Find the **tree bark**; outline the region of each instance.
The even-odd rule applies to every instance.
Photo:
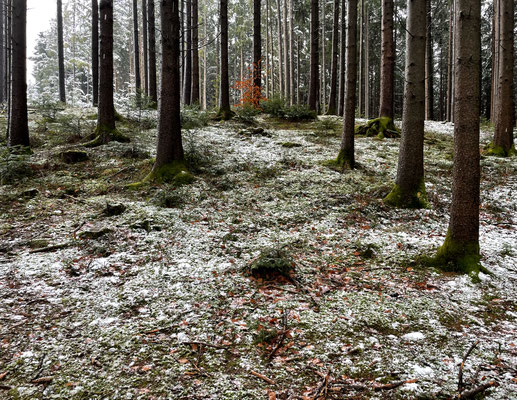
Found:
[[[428,120],[434,120],[434,70],[433,63],[434,59],[433,50],[433,42],[431,26],[432,25],[432,21],[431,0],[427,0],[427,8],[426,12],[427,16],[426,26],[427,24],[426,52],[425,87],[425,118]]]
[[[26,32],[27,0],[17,0],[13,2],[11,10],[12,20],[12,32],[10,40],[11,50],[12,56],[11,61],[12,65],[11,82],[11,103],[9,123],[8,144],[10,148],[17,146],[30,146],[28,125],[27,104],[26,60]]]
[[[58,46],[58,63],[59,85],[59,93],[61,103],[66,103],[65,79],[64,56],[63,31],[62,0],[57,0],[57,24]]]
[[[347,44],[346,47],[346,74],[345,95],[344,112],[343,129],[340,150],[338,157],[337,162],[341,167],[351,169],[355,167],[354,141],[355,127],[356,95],[357,73],[357,0],[348,0]]]
[[[269,0],[266,0],[266,8],[265,6],[266,12],[266,41],[265,64],[265,86],[266,92],[264,97],[269,98],[270,89],[269,84],[270,86],[270,68],[269,63],[270,59],[269,54],[270,49],[269,46]]]
[[[293,0],[289,0],[289,70],[290,70],[289,74],[289,78],[288,80],[290,88],[289,92],[290,94],[290,104],[293,105],[295,101],[294,99],[295,97],[294,74],[294,53],[293,42],[294,38],[293,17]]]
[[[346,80],[345,75],[346,67],[346,0],[342,0],[341,9],[341,35],[340,58],[339,86],[338,114],[339,116],[343,116],[344,103],[345,99],[345,84]]]
[[[394,110],[393,106],[394,100],[394,78],[395,56],[393,30],[393,9],[394,7],[393,0],[383,0],[382,5],[382,38],[381,53],[382,63],[381,67],[380,100],[380,104],[379,117],[387,117],[391,119],[394,119]]]
[[[5,29],[4,20],[4,9],[5,5],[4,4],[4,0],[0,0],[0,103],[3,103],[5,99],[5,50],[7,46],[5,46],[4,41],[5,36],[4,35],[4,27]]]
[[[456,98],[454,103],[456,120],[454,131],[454,158],[452,199],[448,232],[445,242],[439,250],[436,259],[441,266],[445,266],[452,262],[455,270],[462,272],[479,272],[479,215],[480,193],[479,112],[479,98],[480,86],[479,75],[480,47],[480,0],[456,0],[455,35],[455,61],[456,67],[455,72]]]
[[[285,80],[283,80],[285,97],[289,105],[291,96],[290,89],[291,89],[290,84],[290,80],[291,78],[290,73],[290,69],[289,65],[290,55],[288,46],[289,40],[288,17],[288,9],[287,4],[288,0],[283,0],[283,29],[284,33],[283,40],[285,54],[284,61],[284,66],[283,64]]]
[[[191,104],[199,105],[200,101],[199,62],[199,31],[198,27],[199,23],[198,10],[198,0],[192,0],[192,83],[191,100]]]
[[[496,110],[494,141],[492,151],[499,155],[507,156],[514,152],[513,133],[514,100],[513,83],[514,59],[514,0],[499,0],[500,8],[500,37],[497,43],[499,48],[497,85]]]
[[[253,98],[254,106],[258,108],[261,95],[261,64],[262,60],[261,47],[261,0],[253,0],[253,85],[254,89]]]
[[[369,76],[369,23],[368,4],[365,4],[365,11],[364,28],[365,32],[364,47],[364,72],[363,70],[364,78],[364,112],[365,118],[369,119],[369,114],[370,96],[369,87],[370,83]]]
[[[92,60],[92,101],[94,106],[98,105],[99,76],[99,13],[98,0],[92,0],[92,24],[91,28]]]
[[[338,57],[339,35],[339,0],[334,0],[333,21],[332,49],[331,83],[330,90],[329,103],[328,107],[327,114],[333,115],[337,115],[337,97],[338,85],[337,81],[338,67]]]
[[[284,83],[283,74],[283,67],[284,53],[282,47],[282,29],[281,6],[281,0],[277,0],[277,13],[278,45],[278,51],[279,59],[278,57],[279,85],[279,93],[282,98],[285,93],[284,88],[283,81]]]
[[[186,0],[186,17],[185,15],[186,23],[186,49],[185,58],[183,90],[183,102],[186,106],[191,104],[192,82],[192,9],[191,5],[192,0]]]
[[[321,10],[322,13],[321,18],[321,54],[321,64],[320,73],[321,75],[319,88],[318,88],[320,96],[320,104],[318,112],[324,114],[326,110],[327,103],[326,88],[327,90],[326,74],[327,70],[326,65],[326,8],[326,0],[322,1]]]
[[[229,96],[228,47],[228,0],[220,0],[220,60],[220,97],[219,116],[223,119],[231,119],[231,112]]]
[[[406,42],[406,60],[402,135],[399,152],[398,166],[396,184],[392,191],[385,199],[385,203],[398,207],[418,208],[427,206],[424,179],[424,150],[423,146],[424,136],[425,101],[425,52],[426,30],[426,2],[422,0],[408,0],[408,12]]]
[[[137,99],[137,103],[139,104],[141,91],[141,86],[140,63],[140,47],[139,42],[138,19],[138,9],[137,0],[133,0],[133,31],[134,57],[135,79],[135,87]]]
[[[142,14],[143,44],[144,78],[144,91],[146,96],[149,96],[149,61],[148,38],[148,11],[147,0],[142,0]]]
[[[310,0],[311,29],[310,36],[310,74],[309,95],[308,104],[310,109],[314,111],[318,110],[319,77],[319,17],[318,0]]]
[[[147,15],[148,19],[148,27],[149,33],[148,37],[149,41],[149,95],[153,103],[156,104],[158,103],[157,88],[157,72],[156,70],[157,66],[156,57],[156,41],[155,18],[155,0],[148,0],[148,11]]]
[[[361,10],[359,26],[359,63],[358,67],[359,71],[358,94],[358,111],[360,116],[363,116],[363,110],[364,110],[363,106],[364,96],[363,91],[364,85],[363,76],[364,72],[363,70],[364,48],[364,0],[361,0],[360,7]]]

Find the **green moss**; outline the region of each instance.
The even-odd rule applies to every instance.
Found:
[[[421,257],[419,261],[426,266],[435,267],[445,271],[463,273],[471,275],[475,281],[479,281],[478,274],[481,271],[486,273],[490,273],[487,269],[481,266],[480,261],[480,249],[478,241],[472,242],[463,242],[453,239],[451,233],[448,231],[443,245],[438,250],[434,257]]]
[[[353,155],[348,154],[345,150],[341,149],[336,160],[336,164],[343,170],[355,169],[353,168],[355,167],[354,162]]]
[[[295,270],[294,262],[290,256],[286,251],[281,249],[270,248],[264,250],[256,260],[244,268],[245,274],[251,275],[257,277],[267,278],[275,275],[279,275],[287,278],[291,278],[294,276]]]
[[[153,167],[152,171],[140,182],[129,185],[129,188],[138,188],[147,182],[151,182],[159,184],[165,183],[169,183],[175,186],[180,186],[190,184],[196,179],[188,170],[183,161],[173,161],[173,162],[165,164],[156,168]]]
[[[110,128],[103,125],[98,125],[94,132],[94,139],[86,143],[85,142],[85,147],[96,147],[107,143],[111,141],[115,141],[123,143],[131,142],[129,138],[121,133],[115,128],[115,129]]]
[[[425,187],[425,182],[423,178],[420,183],[413,191],[405,194],[399,185],[395,184],[391,192],[383,199],[384,203],[393,207],[398,208],[428,208],[429,204],[427,199]]]
[[[492,142],[491,141],[484,149],[483,154],[487,156],[506,157],[508,157],[516,155],[516,151],[514,146],[512,145],[510,149],[507,151],[501,146],[497,146]]]
[[[360,135],[364,135],[368,137],[375,137],[379,139],[390,138],[396,138],[400,137],[400,132],[394,124],[393,119],[386,117],[378,117],[380,118],[373,119],[369,121],[363,125],[357,125],[355,128],[355,134]]]
[[[226,121],[232,119],[235,114],[232,110],[228,109],[226,109],[220,108],[218,112],[214,119],[220,121]]]

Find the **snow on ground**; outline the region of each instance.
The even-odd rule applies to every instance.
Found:
[[[484,264],[494,275],[483,275],[477,285],[468,277],[441,273],[414,265],[415,256],[433,252],[445,239],[450,191],[452,125],[426,121],[426,186],[432,207],[424,210],[395,210],[382,205],[382,197],[389,192],[396,173],[398,141],[357,138],[356,149],[360,169],[342,174],[323,165],[338,153],[339,137],[319,129],[319,125],[300,126],[298,130],[277,129],[267,119],[260,122],[272,125],[265,136],[243,136],[235,125],[214,125],[185,133],[186,152],[200,163],[195,184],[178,188],[148,187],[135,192],[124,187],[139,178],[151,164],[145,160],[121,161],[121,154],[154,153],[155,130],[133,132],[133,144],[111,143],[94,152],[84,168],[65,168],[57,162],[44,163],[62,147],[45,147],[36,151],[35,160],[50,169],[25,184],[41,191],[34,199],[21,198],[24,187],[2,186],[0,195],[7,206],[1,210],[0,297],[0,377],[0,397],[32,399],[263,399],[273,390],[280,399],[314,395],[326,373],[330,376],[329,398],[413,399],[419,396],[446,396],[456,393],[458,364],[474,341],[480,340],[464,366],[465,383],[495,380],[500,386],[487,392],[487,399],[509,399],[517,390],[517,311],[515,299],[517,281],[516,180],[517,160],[483,159],[481,248]],[[288,283],[266,282],[245,276],[241,271],[266,248],[286,248],[294,259],[301,288]],[[371,387],[396,380],[412,380],[398,389],[376,392],[357,389],[357,383]],[[37,239],[68,246],[46,252],[34,252],[30,245]],[[121,216],[102,216],[106,204],[120,201],[128,207]],[[82,232],[110,228],[110,232],[97,239],[77,239]],[[254,376],[252,370],[276,381],[273,385]],[[277,333],[270,344],[262,339],[272,331]],[[164,198],[173,203],[173,208],[160,206]],[[288,331],[282,336],[284,314]]]

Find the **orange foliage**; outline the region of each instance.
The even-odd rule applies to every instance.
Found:
[[[260,69],[260,59],[258,63],[253,63],[253,72],[249,66],[248,69],[248,78],[238,81],[234,84],[233,88],[237,90],[242,91],[242,97],[239,103],[235,106],[251,105],[256,108],[259,108],[260,102],[262,100],[267,100],[263,95],[262,97],[261,87],[254,84],[254,77],[256,73],[259,73]]]

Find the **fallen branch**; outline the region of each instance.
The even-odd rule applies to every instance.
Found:
[[[181,344],[192,345],[197,345],[202,346],[215,348],[217,349],[221,349],[229,351],[228,346],[213,344],[205,342],[199,341],[182,341]]]
[[[283,329],[277,342],[277,343],[268,356],[269,360],[273,358],[276,353],[283,343],[284,340],[289,330],[288,331],[287,323],[287,319],[289,312],[288,310],[284,310],[284,315],[283,313],[282,321]]]
[[[489,388],[498,386],[497,382],[492,381],[478,386],[470,390],[464,392],[460,394],[454,396],[452,399],[459,399],[463,400],[472,399],[478,394],[483,392]]]
[[[460,396],[463,389],[463,368],[465,363],[467,359],[470,354],[479,343],[479,340],[478,340],[472,344],[464,356],[462,361],[460,365],[458,376],[458,393]]]
[[[401,386],[405,384],[414,383],[415,383],[419,380],[415,379],[413,379],[409,380],[404,380],[396,381],[386,384],[372,387],[374,391],[389,390],[394,389]]]
[[[251,370],[249,372],[253,375],[272,385],[275,385],[276,383],[275,381],[255,371]]]
[[[55,245],[49,246],[42,248],[37,249],[29,251],[30,254],[47,252],[62,249],[70,246],[73,244],[70,242],[66,242],[68,243],[63,243]]]
[[[322,392],[323,390],[324,392],[325,399],[328,389],[328,387],[330,375],[330,370],[325,376],[324,374],[323,380],[317,390],[314,396],[314,400],[317,400]]]
[[[53,378],[54,377],[48,376],[44,377],[43,377],[31,380],[31,383],[36,384],[47,384],[51,382],[52,382]]]
[[[0,385],[0,390],[10,390],[12,387],[8,385]]]

